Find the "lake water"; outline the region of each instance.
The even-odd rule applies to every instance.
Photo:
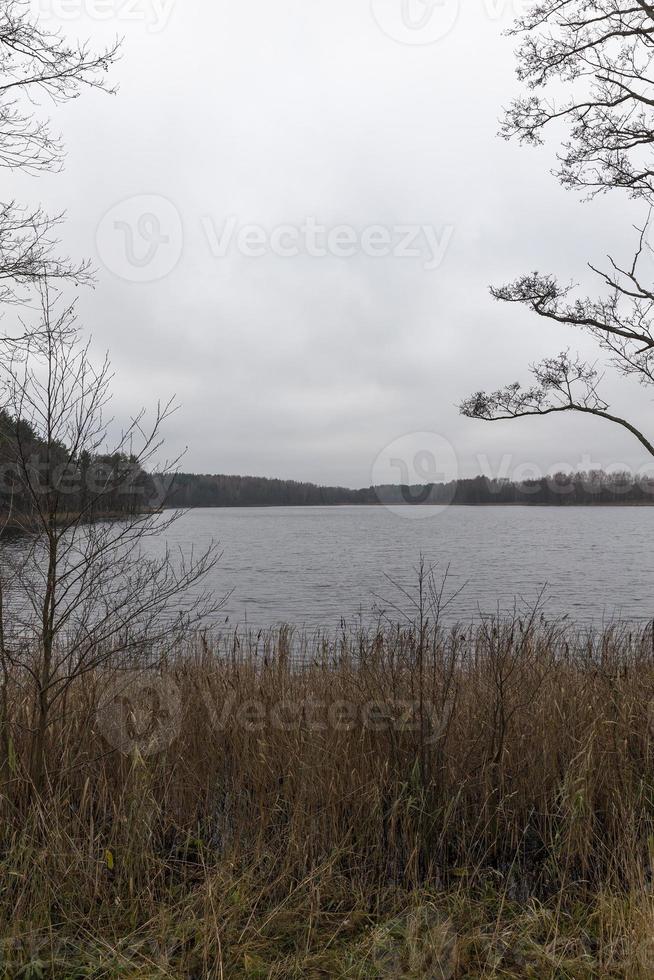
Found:
[[[218,595],[230,594],[219,617],[232,625],[271,626],[284,622],[311,628],[335,628],[342,619],[372,621],[377,606],[386,608],[390,617],[398,619],[393,603],[405,611],[411,605],[390,579],[415,592],[417,567],[421,554],[441,574],[449,567],[447,594],[462,589],[447,610],[447,620],[468,621],[518,603],[532,604],[545,587],[544,610],[549,617],[568,616],[571,621],[598,624],[616,618],[639,622],[654,618],[654,507],[496,507],[402,508],[398,514],[383,507],[197,509],[185,513],[166,534],[169,545],[202,548],[212,538],[220,543],[223,554],[208,583]]]

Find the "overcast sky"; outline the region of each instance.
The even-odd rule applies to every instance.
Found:
[[[532,151],[496,137],[501,108],[517,90],[511,40],[502,36],[520,0],[440,0],[431,10],[419,0],[310,0],[33,0],[52,25],[62,21],[69,33],[102,41],[124,35],[122,58],[112,71],[120,90],[114,98],[91,92],[55,112],[69,150],[64,174],[12,179],[12,196],[66,211],[65,251],[92,258],[98,269],[97,287],[80,296],[81,317],[98,348],[108,347],[117,373],[114,410],[118,417],[175,392],[182,408],[166,428],[170,454],[188,444],[184,470],[263,475],[360,486],[383,474],[376,462],[390,445],[392,459],[406,458],[411,477],[416,447],[453,447],[443,474],[487,472],[524,476],[526,463],[545,470],[553,464],[641,466],[646,460],[634,439],[598,420],[567,417],[487,424],[460,418],[455,403],[474,390],[528,377],[527,364],[569,346],[590,353],[591,341],[492,301],[487,287],[534,269],[585,282],[585,261],[628,256],[640,210],[617,195],[583,205],[550,175],[557,143]],[[647,392],[626,382],[608,380],[613,407],[646,425],[651,412]]]

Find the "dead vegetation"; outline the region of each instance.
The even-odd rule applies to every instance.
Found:
[[[295,636],[290,630],[226,637],[198,635],[148,669],[106,661],[71,685],[46,735],[46,787],[37,794],[28,777],[34,710],[27,673],[8,677],[0,844],[2,961],[6,977],[650,977],[654,969],[652,867],[654,844],[654,645],[651,629],[584,632],[544,622],[538,614],[466,629],[441,630],[425,610],[412,624],[326,638]]]

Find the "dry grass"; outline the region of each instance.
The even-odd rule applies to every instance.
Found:
[[[196,637],[158,669],[137,674],[116,666],[85,675],[70,688],[48,731],[48,790],[39,797],[28,785],[31,700],[28,675],[16,672],[8,679],[8,740],[0,805],[0,912],[5,977],[651,977],[654,973],[654,732],[650,709],[654,692],[653,630],[585,633],[520,617],[471,630],[440,631],[424,617],[411,626],[326,639],[293,637],[288,631],[225,640]]]

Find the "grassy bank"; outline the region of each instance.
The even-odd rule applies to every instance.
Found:
[[[156,669],[138,673],[119,663],[82,676],[67,690],[47,735],[48,786],[36,795],[27,779],[32,711],[28,673],[15,670],[6,680],[6,714],[0,836],[0,915],[4,977],[650,977],[654,972],[654,723],[654,645],[651,630],[586,633],[519,617],[469,630],[439,631],[424,621],[363,635],[347,632],[330,640],[294,636],[289,631],[228,638],[194,637]]]

